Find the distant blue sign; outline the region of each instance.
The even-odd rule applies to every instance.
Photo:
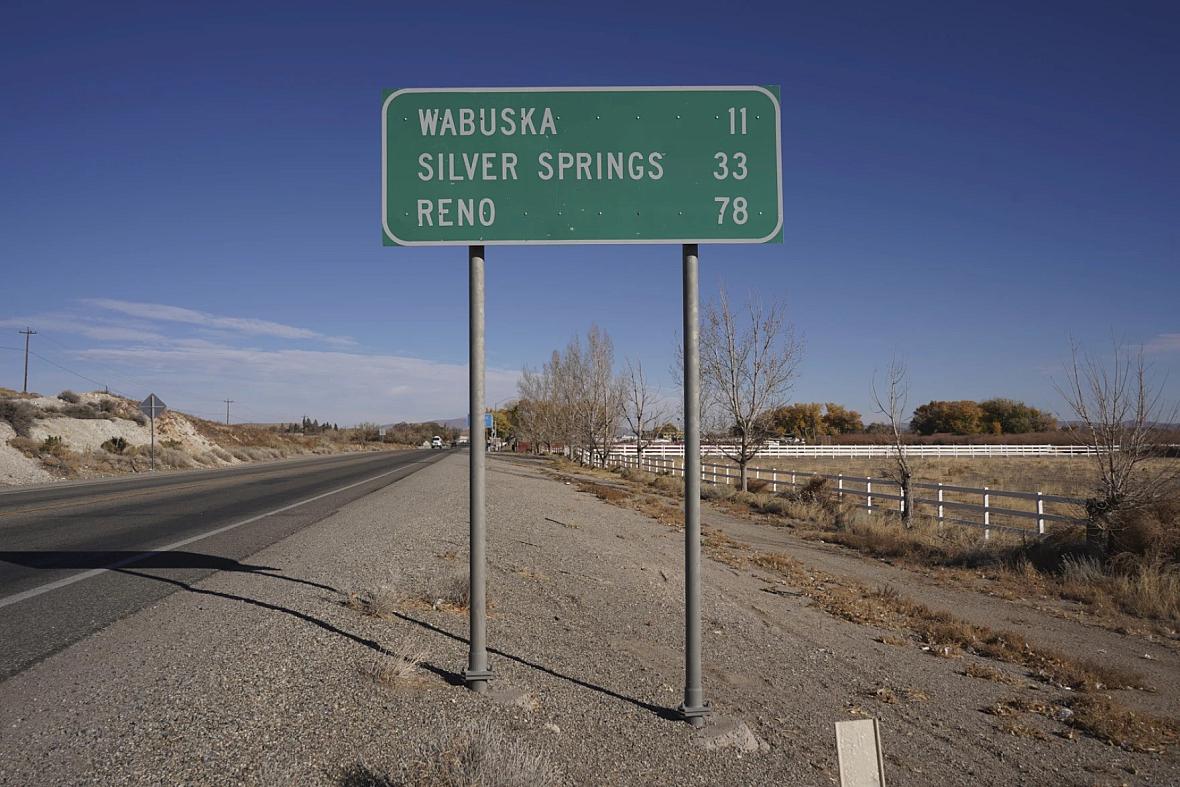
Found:
[[[485,428],[490,429],[494,429],[493,418],[493,414],[489,412],[490,413],[485,413]]]

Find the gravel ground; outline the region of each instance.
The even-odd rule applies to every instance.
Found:
[[[963,659],[942,659],[875,641],[883,632],[827,616],[799,596],[765,593],[766,581],[706,559],[703,607],[706,692],[720,716],[744,721],[765,746],[752,752],[705,748],[715,727],[699,733],[666,717],[682,698],[682,537],[673,529],[544,477],[526,463],[496,459],[489,464],[490,641],[497,697],[478,696],[452,684],[465,662],[466,616],[410,601],[386,619],[363,615],[345,604],[349,591],[380,590],[406,598],[445,598],[466,567],[466,456],[456,454],[362,500],[248,559],[277,571],[220,573],[114,625],[0,685],[0,784],[340,784],[346,769],[362,763],[367,773],[413,772],[419,752],[479,719],[511,743],[544,755],[570,784],[831,784],[837,782],[833,722],[865,715],[880,718],[889,780],[895,784],[1165,784],[1180,781],[1174,756],[1127,753],[1085,737],[1058,738],[1059,724],[1034,716],[1022,720],[1046,739],[1004,733],[980,708],[1013,695],[1050,700],[1058,692],[1010,673],[1019,685],[1009,686],[963,676]],[[425,654],[420,678],[389,687],[364,673],[384,652]],[[144,582],[174,580],[167,571],[144,571]]]
[[[6,421],[0,421],[0,486],[30,484],[51,481],[52,477],[47,471],[43,469],[38,461],[27,457],[16,449],[9,446],[8,441],[16,436],[12,427]]]

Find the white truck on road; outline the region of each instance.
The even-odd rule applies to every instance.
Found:
[[[431,449],[442,449],[443,445],[442,438],[436,434],[431,441]]]

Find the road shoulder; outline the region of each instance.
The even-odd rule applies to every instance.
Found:
[[[682,537],[676,530],[545,477],[527,463],[489,462],[490,643],[498,697],[479,697],[454,684],[466,658],[466,617],[448,604],[466,572],[466,456],[453,454],[250,557],[248,562],[271,571],[219,572],[0,684],[0,783],[341,783],[347,774],[393,774],[478,720],[549,761],[568,783],[644,784],[659,781],[760,784],[827,784],[836,779],[833,722],[871,715],[881,720],[889,770],[903,783],[1167,783],[1179,775],[1171,758],[1122,752],[1085,736],[1066,740],[1034,718],[1027,721],[1042,737],[1008,732],[980,710],[1018,692],[1034,696],[1047,690],[1026,679],[1012,686],[965,677],[962,662],[878,642],[883,631],[831,617],[798,595],[765,593],[766,583],[750,572],[706,560],[703,614],[706,693],[719,715],[743,721],[764,747],[749,751],[704,748],[700,734],[667,717],[681,698]],[[406,680],[384,680],[382,669],[407,654],[422,654],[422,666]],[[356,600],[366,594],[386,605],[368,615]],[[167,572],[144,571],[143,582],[170,581]]]

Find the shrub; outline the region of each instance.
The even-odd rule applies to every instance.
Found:
[[[727,499],[733,496],[734,492],[733,488],[725,485],[701,484],[701,500],[714,500]]]
[[[623,467],[617,471],[623,478],[645,484],[651,484],[656,476],[645,471],[627,467]]]
[[[183,445],[179,440],[171,439],[166,439],[161,442],[161,446],[175,450],[179,450],[182,449]]]
[[[760,493],[766,490],[770,483],[767,479],[749,479],[747,483],[747,488],[750,493]]]
[[[363,423],[352,429],[352,441],[360,443],[373,442],[378,442],[381,440],[380,429],[377,424],[369,423]]]
[[[41,444],[40,449],[41,453],[55,454],[59,453],[64,448],[63,439],[59,436],[50,435],[45,438]]]
[[[683,494],[684,488],[684,484],[682,479],[670,476],[657,476],[652,482],[652,486],[662,491],[678,494]]]
[[[17,436],[8,441],[9,446],[17,450],[26,456],[31,458],[35,458],[39,456],[40,443],[30,438]]]
[[[753,508],[760,508],[758,496],[751,492],[743,492],[739,490],[733,493],[730,499],[735,503],[740,505],[744,505]]]
[[[445,735],[438,741],[424,746],[412,757],[413,765],[404,764],[399,784],[452,785],[496,785],[500,787],[546,787],[563,783],[562,775],[549,759],[547,752],[531,750],[522,739],[513,734],[502,731],[486,721],[472,723],[458,733]]]
[[[160,448],[157,452],[157,460],[168,466],[179,468],[190,468],[194,467],[194,463],[191,458],[184,452],[169,448]]]
[[[57,398],[68,403],[77,404],[81,402],[81,398],[79,394],[67,389],[58,394]]]
[[[130,420],[134,421],[137,425],[142,426],[148,426],[148,418],[140,412],[136,412],[132,414],[132,415]]]
[[[807,480],[797,491],[782,493],[783,498],[795,501],[809,503],[826,503],[831,501],[831,486],[828,480],[817,476]]]
[[[109,453],[121,455],[126,451],[129,445],[125,438],[119,436],[115,436],[102,443],[101,447]]]
[[[36,408],[24,401],[13,399],[0,399],[0,420],[5,420],[10,424],[18,436],[29,437],[29,432],[37,416]]]
[[[90,420],[107,418],[107,414],[89,404],[80,403],[76,404],[68,404],[59,411],[63,416],[79,419],[90,419]]]
[[[1180,497],[1156,501],[1149,505],[1117,514],[1114,518],[1110,532],[1110,550],[1111,554],[1128,553],[1140,556],[1159,557],[1174,561],[1180,561]]]

